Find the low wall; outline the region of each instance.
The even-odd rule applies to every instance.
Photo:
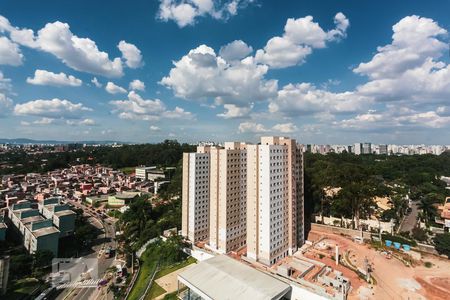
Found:
[[[439,255],[439,254],[436,250],[434,246],[430,245],[429,245],[418,243],[416,247],[412,248],[415,249],[416,249],[422,252],[424,252],[430,254]]]
[[[361,236],[361,231],[350,229],[332,226],[320,224],[312,223],[311,226],[311,230],[320,231],[336,234],[341,234],[353,237],[356,236]],[[366,239],[370,240],[371,238],[372,233],[371,232],[363,231],[362,234],[364,239]]]
[[[385,231],[389,233],[392,233],[395,225],[393,221],[389,222],[380,222],[377,220],[368,219],[370,220],[362,219],[360,219],[358,224],[367,226],[367,230],[371,232],[371,229],[378,231],[381,226],[381,232]],[[348,225],[345,227],[350,227],[352,223],[352,219],[342,218],[338,218],[330,216],[330,217],[323,216],[317,215],[319,216],[315,216],[315,221],[318,222],[323,222],[324,225],[341,226],[342,221],[344,225]]]

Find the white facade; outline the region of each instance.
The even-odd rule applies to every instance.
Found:
[[[189,219],[189,227],[188,236],[190,240],[195,242],[207,239],[209,234],[209,165],[209,155],[206,153],[190,153],[189,156],[189,215],[191,216]]]

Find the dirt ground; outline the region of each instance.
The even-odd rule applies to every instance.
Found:
[[[347,276],[348,272],[355,273],[347,269],[343,274],[351,279],[353,289],[349,295],[349,299],[406,299],[410,300],[417,299],[429,299],[434,300],[443,299],[447,299],[450,294],[450,260],[445,259],[430,255],[422,256],[422,260],[414,267],[408,267],[402,262],[396,258],[388,259],[380,252],[370,248],[366,245],[356,243],[348,238],[338,235],[315,231],[311,231],[307,239],[311,241],[316,241],[322,238],[326,238],[321,241],[333,246],[337,244],[341,255],[346,251],[349,251],[349,258],[352,264],[358,267],[363,268],[365,258],[367,258],[373,269],[372,275],[376,281],[376,285],[370,286],[365,283],[361,283],[360,279],[356,275]],[[329,258],[323,258],[313,257],[335,268],[334,262]],[[433,263],[431,269],[424,266],[424,261]],[[334,247],[331,249],[321,251],[333,253]],[[305,256],[312,255],[307,252]]]
[[[167,293],[171,293],[177,291],[178,283],[178,282],[177,278],[178,274],[191,267],[196,264],[191,264],[183,268],[177,270],[173,272],[155,280],[155,282],[159,285],[167,292],[157,297],[156,300],[163,299],[164,297]]]

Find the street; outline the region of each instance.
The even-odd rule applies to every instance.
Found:
[[[412,201],[411,203],[411,207],[412,211],[407,215],[405,217],[402,223],[401,224],[399,232],[406,232],[404,231],[410,232],[416,225],[417,224],[418,210],[416,202]]]
[[[88,221],[94,226],[104,231],[97,237],[97,245],[94,240],[94,244],[92,247],[93,253],[82,257],[91,259],[98,258],[98,273],[100,280],[104,275],[106,270],[114,265],[115,258],[105,258],[103,255],[99,256],[99,253],[103,253],[103,251],[109,247],[116,250],[115,235],[115,229],[114,222],[109,219],[105,221],[88,211],[87,207],[77,201],[67,201],[76,208],[80,208],[84,210],[85,214],[89,215]],[[59,300],[76,300],[95,299],[99,298],[97,295],[99,291],[93,287],[91,288],[66,288],[55,298]]]

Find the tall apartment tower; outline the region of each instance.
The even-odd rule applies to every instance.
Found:
[[[196,153],[183,153],[183,171],[182,194],[182,235],[186,237],[193,242],[206,241],[209,237],[209,212],[210,164],[210,151],[215,148],[208,146],[199,146]]]
[[[247,145],[247,257],[267,265],[272,265],[278,260],[294,253],[304,243],[304,221],[303,156],[302,151],[294,139],[279,137],[261,137],[261,145]]]
[[[362,148],[362,154],[372,154],[372,147],[371,143],[365,142],[367,143],[363,143]]]
[[[360,155],[364,152],[361,151],[363,151],[362,144],[360,143],[355,143],[354,146],[354,154],[356,155]]]
[[[210,174],[210,221],[209,246],[219,252],[226,253],[230,251],[235,251],[245,246],[246,242],[246,204],[247,156],[246,144],[237,142],[226,142],[223,149],[216,149],[211,151]]]

